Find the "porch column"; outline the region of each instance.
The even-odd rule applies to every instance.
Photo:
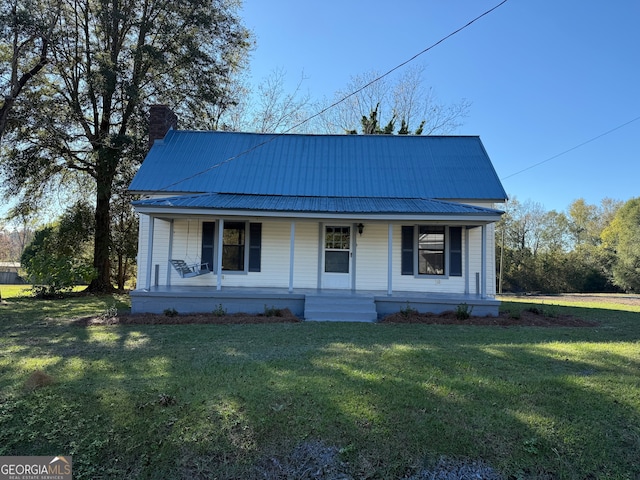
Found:
[[[487,273],[486,269],[487,263],[487,250],[486,252],[487,244],[487,226],[483,224],[481,228],[481,239],[482,237],[481,246],[481,298],[486,298],[487,294],[487,290],[486,286],[487,280]]]
[[[220,218],[218,221],[218,227],[217,250],[217,264],[216,269],[217,279],[216,290],[221,290],[222,282],[222,266],[223,244],[224,219]]]
[[[388,284],[387,293],[390,297],[392,294],[392,287],[393,269],[392,271],[393,264],[392,260],[393,250],[393,226],[390,222],[388,225],[388,277],[387,282]]]
[[[168,256],[167,263],[167,270],[166,285],[169,286],[171,285],[171,278],[172,266],[171,264],[173,243],[174,231],[174,219],[172,219],[168,222],[170,223],[169,236]]]
[[[465,294],[470,294],[470,263],[469,256],[470,252],[469,243],[469,228],[464,227],[464,238],[465,246],[464,250],[465,262],[465,274],[464,272],[465,280]]]
[[[154,224],[154,220],[155,220],[153,216],[149,216],[148,235],[147,255],[146,276],[146,289],[150,290],[151,284],[152,272],[153,250]]]
[[[294,261],[295,239],[295,229],[296,225],[294,220],[293,222],[292,220],[290,228],[290,257],[289,280],[289,285],[288,289],[289,293],[293,293],[294,277]]]

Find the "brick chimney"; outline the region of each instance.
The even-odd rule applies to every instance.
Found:
[[[171,127],[172,128],[177,129],[177,117],[173,111],[166,105],[153,105],[150,107],[149,120],[149,131],[148,150],[152,147],[155,140],[164,138],[164,137]]]

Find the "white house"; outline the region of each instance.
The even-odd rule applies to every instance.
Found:
[[[494,207],[508,198],[478,136],[323,135],[265,134],[212,131],[185,131],[170,129],[164,138],[156,140],[129,188],[143,198],[133,203],[140,219],[137,289],[131,292],[133,312],[157,312],[174,307],[179,313],[211,311],[221,306],[228,311],[262,312],[266,307],[287,308],[306,319],[336,319],[371,320],[407,307],[434,312],[453,309],[464,303],[476,314],[497,314],[499,303],[495,298],[494,224],[503,213]],[[157,106],[151,117],[176,121],[170,112]],[[162,126],[149,129],[163,135]]]

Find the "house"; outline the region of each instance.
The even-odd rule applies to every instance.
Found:
[[[19,270],[21,266],[20,262],[0,262],[0,284],[23,284],[24,280],[19,276]]]
[[[143,198],[132,203],[140,216],[137,289],[131,292],[132,312],[161,312],[172,307],[179,312],[210,312],[221,306],[228,312],[261,313],[266,307],[287,308],[306,319],[337,319],[370,320],[410,307],[420,311],[441,312],[465,304],[476,315],[497,314],[499,303],[495,298],[494,225],[503,213],[494,207],[508,198],[478,136],[317,135],[240,133],[217,131],[184,131],[168,128],[175,123],[175,115],[159,105],[152,112],[152,130],[161,139],[156,139],[129,189]]]

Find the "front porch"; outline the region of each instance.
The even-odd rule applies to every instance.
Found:
[[[458,305],[467,304],[475,316],[498,315],[500,302],[493,298],[483,298],[479,295],[465,294],[393,291],[390,295],[385,291],[369,291],[272,288],[234,287],[223,287],[218,290],[214,287],[169,285],[171,286],[154,286],[147,289],[138,289],[131,292],[132,313],[162,313],[167,309],[173,308],[180,313],[201,313],[212,312],[221,305],[228,313],[263,313],[266,308],[289,308],[297,317],[316,320],[353,321],[376,321],[372,318],[367,318],[355,313],[355,304],[371,301],[375,309],[374,316],[379,319],[391,313],[395,313],[408,306],[420,312],[440,313],[444,311],[455,310]],[[324,304],[332,307],[326,309],[324,314],[312,315],[309,309],[312,302]]]

